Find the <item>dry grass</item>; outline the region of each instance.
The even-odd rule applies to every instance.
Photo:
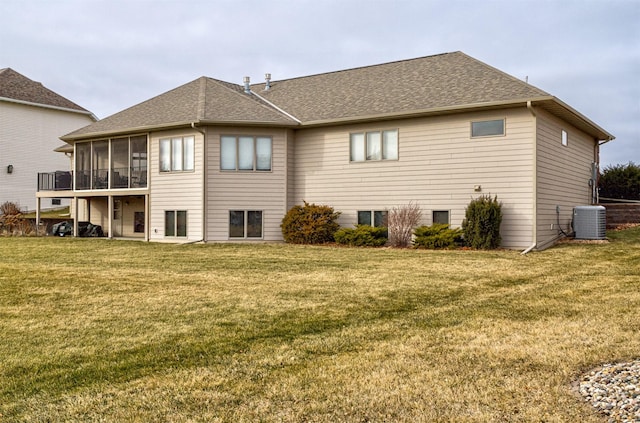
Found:
[[[48,422],[53,421],[203,422],[304,421],[601,422],[601,418],[571,392],[571,382],[585,370],[606,362],[637,358],[640,350],[640,228],[612,233],[609,244],[564,244],[544,252],[521,256],[516,252],[430,251],[263,245],[169,245],[89,239],[0,238],[0,421]]]

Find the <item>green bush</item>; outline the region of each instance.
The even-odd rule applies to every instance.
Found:
[[[640,165],[630,162],[625,165],[620,165],[609,166],[605,168],[599,179],[599,196],[615,200],[625,199],[630,200],[640,200]]]
[[[284,217],[281,224],[281,228],[284,240],[289,243],[298,244],[319,244],[333,242],[335,232],[339,229],[339,225],[336,221],[340,214],[339,212],[335,212],[332,207],[323,205],[310,204],[305,201],[303,206],[297,205],[291,208]]]
[[[463,245],[462,230],[458,228],[454,229],[450,229],[448,224],[434,224],[431,226],[421,226],[415,229],[414,233],[415,237],[413,242],[414,248],[435,249],[452,249]]]
[[[335,241],[339,244],[345,245],[367,247],[377,247],[385,245],[388,239],[387,228],[379,227],[374,227],[367,225],[359,225],[355,228],[340,228],[334,235]]]
[[[462,223],[462,228],[464,235],[465,243],[472,248],[481,249],[495,249],[501,244],[500,227],[502,219],[501,203],[497,202],[497,196],[493,198],[489,196],[484,195],[476,199],[472,200],[466,209],[465,218]]]

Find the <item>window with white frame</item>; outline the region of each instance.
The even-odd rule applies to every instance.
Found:
[[[476,137],[501,136],[505,136],[505,119],[500,119],[496,120],[491,120],[479,121],[471,122],[471,137],[475,138]]]
[[[187,237],[187,211],[181,210],[169,210],[165,212],[165,237]]]
[[[220,169],[231,171],[271,171],[272,165],[272,139],[268,137],[240,136],[222,136],[220,144]]]
[[[186,136],[184,137],[178,137],[164,138],[160,139],[160,172],[185,172],[194,170],[194,153],[195,140],[193,136]]]
[[[353,133],[350,134],[350,161],[354,162],[388,160],[398,160],[398,129],[390,130],[376,131]]]
[[[382,211],[371,211],[366,210],[366,211],[357,211],[358,225],[365,225],[377,227],[387,227],[387,214],[388,214],[386,210]]]
[[[229,237],[232,238],[244,239],[249,238],[262,238],[263,222],[263,211],[239,210],[231,210],[229,213]]]
[[[567,131],[563,130],[561,132],[561,144],[564,146],[568,146],[568,135]]]

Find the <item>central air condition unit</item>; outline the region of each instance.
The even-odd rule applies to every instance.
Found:
[[[574,208],[573,215],[573,227],[576,239],[593,240],[600,240],[605,239],[606,233],[606,208],[602,206],[578,206]]]

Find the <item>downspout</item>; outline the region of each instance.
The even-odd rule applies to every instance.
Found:
[[[200,128],[196,127],[196,122],[192,122],[191,125],[192,129],[199,132],[203,135],[203,148],[202,181],[202,237],[201,241],[203,242],[207,239],[206,234],[207,227],[206,222],[207,212],[207,185],[206,180],[207,160],[206,137],[206,132]]]
[[[532,226],[532,244],[521,253],[523,255],[527,254],[537,246],[537,116],[529,99],[526,106],[533,118],[533,183],[532,187],[533,191],[532,197],[533,195]]]

